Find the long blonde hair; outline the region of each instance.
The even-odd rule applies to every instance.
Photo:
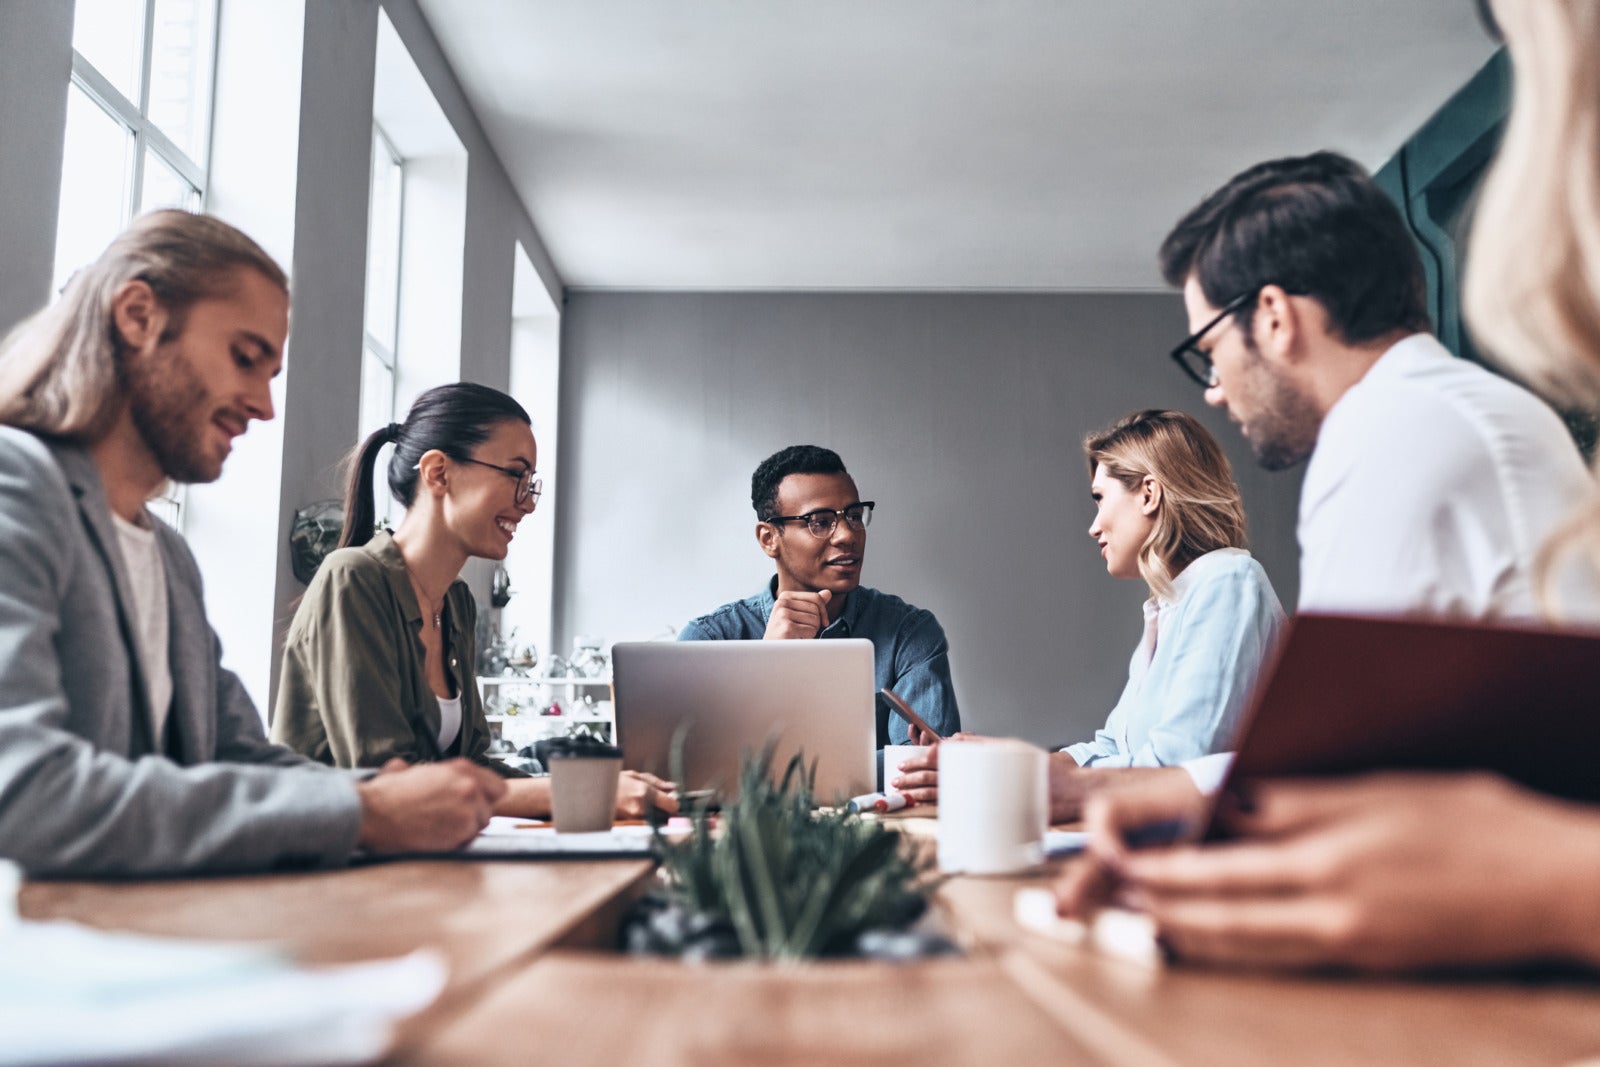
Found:
[[[1592,408],[1600,403],[1600,6],[1587,0],[1495,0],[1494,9],[1514,59],[1513,107],[1499,152],[1482,189],[1472,228],[1464,287],[1465,314],[1475,339],[1509,370],[1556,399]],[[1598,494],[1575,513],[1546,544],[1538,566],[1541,597],[1547,610],[1555,611],[1555,575],[1574,552],[1600,571],[1600,498]]]
[[[1196,419],[1182,412],[1150,409],[1131,414],[1110,427],[1086,436],[1083,447],[1091,479],[1101,464],[1109,475],[1131,491],[1139,489],[1147,477],[1155,479],[1161,490],[1153,528],[1138,552],[1139,572],[1156,596],[1171,597],[1173,580],[1193,559],[1222,547],[1247,547],[1247,523],[1240,492],[1231,475],[1231,467],[1218,442]]]
[[[180,333],[186,313],[196,301],[231,293],[238,267],[251,267],[287,292],[288,284],[282,268],[249,237],[216,217],[164,209],[139,217],[95,261],[72,278],[59,300],[20,323],[0,343],[0,424],[82,442],[92,442],[107,432],[122,404],[120,357],[121,345],[112,320],[112,302],[129,281],[143,280],[170,316],[163,341]]]

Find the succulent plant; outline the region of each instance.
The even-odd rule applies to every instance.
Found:
[[[691,810],[692,833],[678,841],[656,838],[666,883],[664,892],[643,901],[624,930],[625,945],[632,951],[700,958],[742,956],[784,960],[863,953],[899,957],[954,950],[945,939],[905,930],[924,913],[935,882],[929,863],[901,847],[901,835],[880,823],[841,810],[815,811],[814,772],[798,753],[775,782],[771,773],[774,748],[770,746],[742,760],[740,794],[720,810],[720,832],[714,834],[705,802]]]

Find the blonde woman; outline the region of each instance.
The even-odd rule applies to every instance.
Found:
[[[1128,682],[1116,707],[1093,739],[1064,749],[1080,767],[1169,766],[1228,748],[1249,691],[1284,622],[1284,614],[1264,570],[1246,550],[1246,525],[1242,502],[1227,460],[1215,439],[1192,417],[1176,411],[1142,411],[1084,440],[1096,517],[1089,530],[1112,577],[1146,582],[1152,596],[1144,603],[1144,635],[1130,662]]]
[[[1120,878],[1144,900],[1170,950],[1184,959],[1259,967],[1337,966],[1386,971],[1555,959],[1600,969],[1600,808],[1554,800],[1488,774],[1381,774],[1351,781],[1266,782],[1252,791],[1250,810],[1231,819],[1239,843],[1127,853],[1121,839],[1128,828],[1190,814],[1198,802],[1169,790],[1136,788],[1095,797],[1086,810],[1098,862],[1079,864],[1057,888],[1063,914],[1082,915]],[[1514,109],[1475,216],[1465,289],[1467,318],[1477,340],[1511,370],[1567,404],[1600,404],[1600,6],[1583,0],[1497,0],[1493,5],[1515,64]],[[1560,617],[1564,596],[1600,570],[1600,503],[1575,501],[1575,517],[1546,547],[1542,579],[1546,611]]]
[[[1103,727],[1090,740],[1069,746],[1052,757],[1052,816],[1058,820],[1073,818],[1088,783],[1081,770],[1169,767],[1228,748],[1251,687],[1284,622],[1284,614],[1265,571],[1246,549],[1246,523],[1241,499],[1226,458],[1214,437],[1191,416],[1175,411],[1148,410],[1136,413],[1085,439],[1084,448],[1096,516],[1088,529],[1112,578],[1144,581],[1152,594],[1144,605],[1144,634],[1130,661],[1127,685]],[[937,754],[903,764],[898,779],[886,768],[887,784],[922,802],[937,799]]]

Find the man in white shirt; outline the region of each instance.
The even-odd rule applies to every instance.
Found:
[[[1537,618],[1532,576],[1539,547],[1590,488],[1581,457],[1559,418],[1527,390],[1451,354],[1430,334],[1421,261],[1398,210],[1357,163],[1325,152],[1260,164],[1235,177],[1181,220],[1161,247],[1161,268],[1169,283],[1182,289],[1192,332],[1172,355],[1240,427],[1263,466],[1279,470],[1310,459],[1300,501],[1301,610],[1514,618]]]
[[[1555,412],[1525,389],[1451,353],[1430,334],[1423,267],[1399,211],[1357,163],[1327,151],[1253,166],[1210,195],[1177,224],[1162,246],[1159,262],[1169,283],[1182,289],[1192,332],[1171,355],[1241,429],[1263,467],[1280,470],[1309,459],[1299,509],[1300,610],[1533,620],[1540,616],[1533,580],[1539,547],[1592,486],[1575,445]],[[1187,766],[1201,790],[1215,791],[1229,766],[1221,753]],[[1598,605],[1568,602],[1566,608],[1590,615]],[[1578,600],[1594,600],[1593,592],[1575,591]]]

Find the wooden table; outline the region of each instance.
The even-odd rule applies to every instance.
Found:
[[[198,937],[277,941],[307,962],[340,962],[396,955],[424,945],[439,948],[452,963],[452,978],[440,1003],[403,1029],[394,1059],[405,1064],[577,1063],[874,1065],[902,1062],[1170,1067],[1177,1064],[1306,1065],[1369,1063],[1501,1067],[1572,1064],[1600,1054],[1600,982],[1384,981],[1205,972],[1189,968],[1154,968],[1105,957],[1019,929],[1010,918],[1013,891],[1040,878],[955,879],[942,888],[939,900],[955,933],[970,946],[967,957],[904,965],[841,961],[788,968],[739,963],[693,967],[606,952],[620,914],[650,879],[643,861],[592,862],[400,863],[318,874],[127,883],[30,883],[20,902],[28,918],[67,918],[106,928]]]

